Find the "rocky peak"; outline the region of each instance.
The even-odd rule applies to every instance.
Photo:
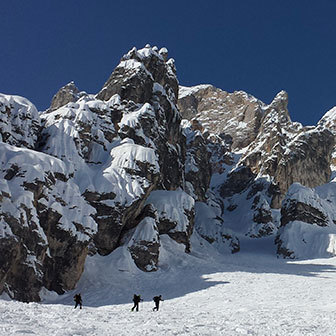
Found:
[[[264,116],[261,122],[260,132],[267,132],[274,128],[274,124],[279,129],[284,127],[288,128],[288,127],[292,128],[292,123],[291,119],[289,115],[288,106],[288,95],[286,91],[280,91],[269,105],[264,108]]]
[[[282,90],[277,94],[273,100],[270,105],[270,108],[273,108],[279,111],[282,111],[285,116],[286,116],[289,121],[290,119],[288,111],[288,94],[286,91]]]
[[[325,129],[324,128],[331,130],[335,135],[336,129],[336,107],[334,107],[328,111],[320,120],[317,125],[318,125],[318,129],[319,128]],[[333,150],[332,157],[332,170],[335,171],[336,163],[336,145],[335,145]]]
[[[61,88],[60,88],[58,92],[53,96],[51,104],[48,110],[46,111],[51,112],[71,102],[76,102],[79,98],[85,94],[84,92],[80,92],[73,81],[72,81],[67,84]]]
[[[178,105],[183,118],[188,119],[196,118],[212,133],[221,134],[221,133],[229,135],[232,139],[232,149],[240,149],[246,147],[254,140],[259,130],[261,120],[264,114],[264,104],[252,96],[242,91],[236,91],[232,93],[227,92],[210,85],[199,85],[191,88],[180,86]]]
[[[126,54],[122,57],[120,63],[113,72],[100,92],[98,93],[97,98],[103,100],[109,100],[114,94],[118,94],[122,100],[126,98],[136,103],[145,103],[151,101],[154,83],[159,84],[162,88],[166,90],[172,102],[176,103],[178,90],[178,83],[176,77],[176,70],[172,59],[167,60],[168,52],[167,48],[161,48],[159,52],[157,47],[152,47],[146,44],[145,48],[138,50],[134,47]]]
[[[319,121],[317,126],[326,127],[334,131],[336,131],[336,106],[335,106],[327,112],[325,114]]]
[[[290,185],[296,181],[308,187],[315,187],[321,184],[328,182],[331,174],[330,166],[331,160],[331,156],[334,140],[330,131],[325,129],[310,127],[304,127],[299,123],[291,121],[287,107],[288,103],[288,96],[285,91],[281,91],[274,99],[271,104],[265,107],[265,114],[261,121],[260,130],[255,140],[249,147],[241,159],[241,163],[250,167],[255,174],[271,176],[275,184],[279,187],[278,192],[274,197],[272,201],[272,206],[277,208],[281,206],[281,202]]]

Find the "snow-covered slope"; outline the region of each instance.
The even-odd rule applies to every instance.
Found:
[[[197,243],[197,239],[193,240],[194,251],[187,256],[177,243],[163,237],[159,264],[161,269],[155,273],[145,273],[138,270],[122,248],[118,249],[108,257],[95,256],[88,258],[86,270],[78,286],[83,298],[83,310],[74,310],[73,297],[74,292],[69,293],[67,297],[49,299],[41,304],[0,301],[1,320],[0,329],[4,335],[24,335],[29,334],[40,335],[53,334],[61,336],[84,335],[100,336],[121,335],[205,335],[213,336],[228,335],[236,336],[241,335],[278,336],[299,335],[330,336],[334,335],[336,324],[334,316],[335,306],[335,296],[334,292],[336,258],[288,262],[268,254],[239,253],[228,258],[217,254],[208,247]],[[141,294],[143,301],[138,312],[131,312],[133,293]],[[159,312],[153,312],[153,295],[163,295]]]

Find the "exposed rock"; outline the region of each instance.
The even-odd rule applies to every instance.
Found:
[[[221,185],[220,190],[220,195],[225,198],[241,192],[245,190],[246,190],[250,183],[254,180],[255,176],[249,167],[242,166],[235,170],[233,172],[228,174],[228,177],[224,184]]]
[[[334,195],[335,185],[330,185],[327,190],[327,194],[322,190],[316,190],[307,188],[296,183],[291,186],[281,208],[281,226],[276,238],[276,242],[278,249],[278,254],[287,258],[296,258],[313,256],[318,257],[322,257],[336,254],[335,237],[336,239],[335,224],[335,204],[329,199],[325,199],[326,195]]]
[[[40,291],[44,288],[61,294],[75,287],[82,273],[87,253],[106,255],[120,247],[132,257],[136,266],[145,272],[157,271],[160,249],[160,235],[165,235],[185,246],[186,253],[191,251],[191,235],[205,245],[209,243],[223,253],[234,253],[240,251],[240,240],[256,239],[275,235],[279,254],[292,257],[336,255],[336,203],[334,185],[330,183],[332,159],[336,157],[334,134],[336,117],[332,111],[314,128],[291,122],[288,111],[288,95],[282,90],[268,106],[243,91],[230,93],[205,85],[189,88],[181,87],[178,101],[178,83],[174,61],[168,58],[168,50],[146,45],[144,49],[128,51],[97,96],[80,92],[73,83],[69,83],[56,94],[49,110],[40,115],[30,102],[21,97],[0,95],[0,294],[6,292],[10,297],[24,301],[40,301]],[[309,188],[329,183],[313,190],[294,184],[296,181]],[[185,118],[183,122],[177,104]]]
[[[96,229],[96,225],[90,216],[95,211],[83,201],[75,187],[74,182],[69,176],[71,172],[67,171],[65,166],[61,161],[46,155],[27,149],[20,149],[1,143],[0,159],[3,169],[0,173],[1,181],[0,223],[2,228],[0,235],[3,260],[1,264],[0,292],[5,291],[10,297],[23,301],[40,301],[39,293],[42,287],[62,294],[66,290],[73,289],[82,273],[89,240]],[[76,204],[70,204],[73,198],[77,198]],[[82,208],[81,213],[77,211]]]
[[[115,94],[119,94],[120,98],[134,104],[144,104],[138,112],[130,110],[130,114],[124,113],[119,133],[122,138],[127,137],[133,139],[135,143],[145,146],[156,147],[158,155],[161,174],[161,188],[172,190],[183,186],[183,172],[185,149],[185,141],[180,128],[181,117],[176,108],[178,91],[178,84],[174,62],[171,58],[165,62],[165,50],[161,50],[161,53],[148,46],[140,50],[133,49],[121,59],[120,63],[105,84],[102,90],[98,94],[96,98],[107,101]],[[137,125],[133,125],[136,119]]]
[[[187,149],[186,154],[185,169],[186,189],[188,193],[198,201],[205,201],[207,191],[209,187],[211,176],[211,166],[210,162],[211,154],[208,150],[207,146],[207,142],[202,133],[203,129],[202,125],[195,119],[190,122],[184,122],[182,126],[184,134],[186,138],[186,147]]]
[[[86,92],[80,92],[73,81],[71,81],[60,89],[59,90],[53,97],[51,103],[51,104],[47,112],[51,112],[67,104],[72,102],[76,102],[79,98],[86,94],[84,93]]]
[[[172,66],[171,62],[165,60],[162,52],[159,53],[148,47],[138,51],[135,47],[123,57],[120,63],[104,85],[103,89],[98,93],[97,98],[103,100],[108,100],[115,94],[117,94],[123,99],[131,100],[136,103],[144,103],[151,101],[154,83],[160,84],[165,90],[168,89],[172,90],[177,100],[178,84],[174,72],[174,66]],[[168,53],[164,53],[165,57]],[[173,70],[173,74],[169,73]]]
[[[212,133],[218,134],[223,133],[231,136],[232,140],[232,149],[238,149],[243,148],[250,144],[256,137],[259,131],[261,120],[264,114],[264,110],[265,106],[262,102],[242,91],[236,91],[233,93],[229,93],[216,88],[210,85],[201,85],[190,88],[180,87],[178,105],[183,117],[187,119],[197,118],[203,125],[207,129]]]
[[[37,109],[31,102],[24,98],[17,96],[12,96],[0,94],[0,141],[14,146],[34,149],[38,144],[38,140],[41,129],[41,121]]]
[[[160,234],[167,234],[174,240],[185,245],[186,252],[190,252],[190,237],[193,231],[195,211],[194,208],[194,199],[190,196],[181,190],[171,191],[158,190],[151,193],[147,200],[147,204],[151,204],[154,209],[157,211],[158,221],[157,227]]]
[[[296,220],[311,224],[316,224],[319,226],[327,226],[327,217],[319,210],[315,208],[310,205],[300,202],[296,200],[287,200],[281,209],[281,225],[284,226],[290,222]]]
[[[252,238],[259,238],[272,235],[272,234],[276,233],[277,229],[270,205],[260,189],[257,193],[253,200],[252,209],[254,210],[252,219],[253,221],[251,227],[246,235]]]
[[[128,248],[135,263],[141,270],[149,272],[152,271],[156,271],[158,267],[159,249],[160,246],[159,233],[157,226],[157,215],[155,210],[148,204],[144,209],[141,217],[143,217],[140,221],[136,226],[135,230],[128,244]]]
[[[280,92],[266,110],[261,124],[260,131],[254,143],[251,144],[245,154],[239,162],[251,168],[255,174],[271,176],[278,189],[272,200],[272,207],[279,208],[286,192],[291,184],[298,182],[309,187],[315,187],[329,181],[331,174],[330,166],[331,160],[331,155],[335,141],[332,133],[326,129],[303,128],[300,124],[291,122],[289,116],[287,108],[288,98],[286,92]]]

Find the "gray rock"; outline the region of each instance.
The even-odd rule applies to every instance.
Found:
[[[262,102],[242,91],[236,91],[233,93],[229,93],[216,88],[210,85],[202,85],[191,88],[180,87],[180,91],[178,103],[179,108],[183,117],[189,120],[193,118],[197,118],[202,123],[203,127],[207,129],[212,133],[219,134],[224,133],[232,137],[232,149],[239,149],[247,146],[255,139],[259,131],[260,125],[264,112],[263,110],[265,106]]]
[[[86,94],[84,92],[80,92],[73,81],[72,81],[67,84],[61,88],[59,90],[53,97],[51,103],[50,107],[48,108],[47,112],[51,112],[71,102],[75,102],[81,97]]]

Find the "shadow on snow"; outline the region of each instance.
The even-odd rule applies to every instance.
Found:
[[[328,278],[328,273],[335,272],[335,264],[323,263],[329,259],[323,259],[300,261],[290,261],[282,259],[276,257],[272,250],[266,249],[262,252],[257,253],[255,249],[247,246],[245,250],[234,255],[224,255],[220,254],[208,244],[197,240],[194,246],[194,250],[189,254],[184,254],[184,247],[168,239],[164,238],[162,243],[163,247],[160,251],[159,271],[146,273],[137,269],[125,248],[119,248],[108,256],[94,256],[87,262],[85,271],[76,289],[61,296],[54,300],[48,300],[44,303],[56,303],[68,305],[73,305],[73,294],[80,292],[85,306],[96,307],[128,303],[131,308],[133,294],[140,294],[145,302],[152,301],[153,296],[161,294],[165,300],[186,296],[190,293],[202,291],[214,286],[236,285],[225,278],[226,274],[236,272],[289,275]]]

